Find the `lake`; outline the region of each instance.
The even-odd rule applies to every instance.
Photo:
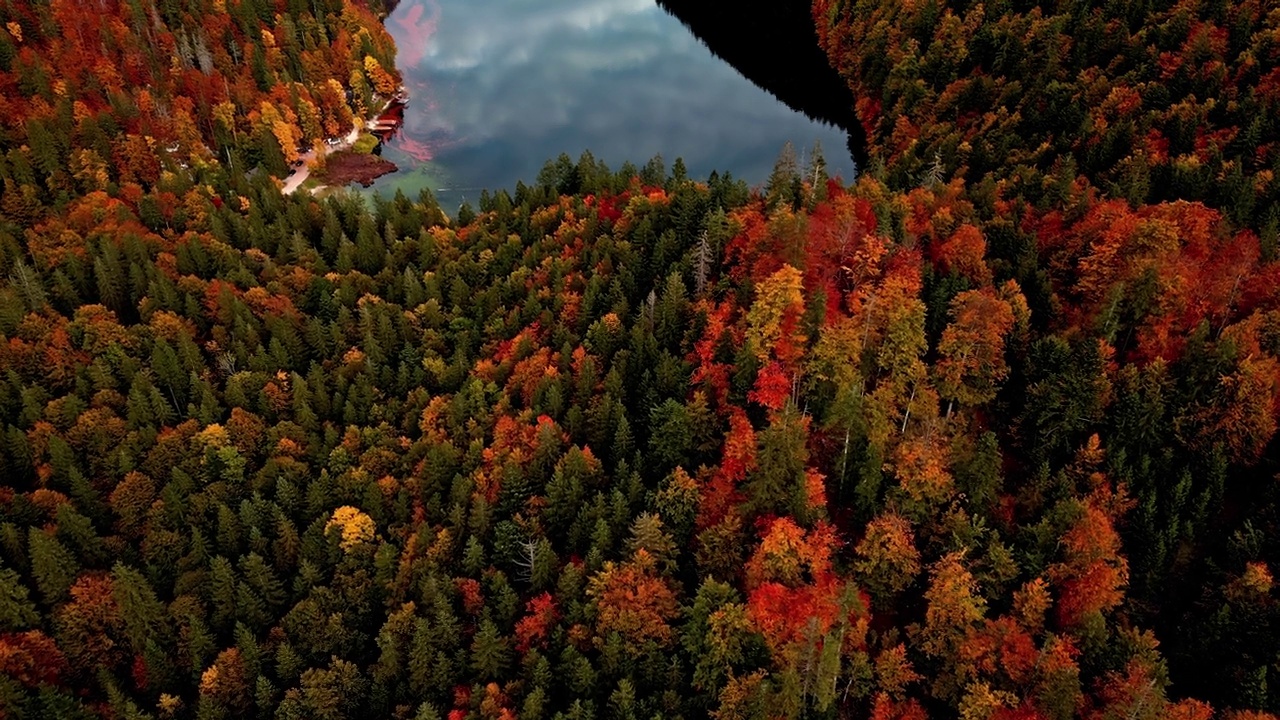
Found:
[[[783,145],[790,140],[801,160],[816,141],[821,144],[830,174],[851,180],[854,168],[843,131],[794,111],[714,55],[679,21],[651,0],[403,0],[385,22],[398,47],[398,64],[410,96],[402,129],[383,148],[383,156],[402,169],[377,181],[370,191],[388,195],[401,188],[411,196],[427,186],[447,209],[477,198],[481,189],[513,188],[518,179],[531,184],[545,163],[565,152],[575,159],[586,149],[615,169],[628,160],[639,167],[659,153],[669,165],[681,156],[693,178],[726,171],[754,186],[764,184]]]

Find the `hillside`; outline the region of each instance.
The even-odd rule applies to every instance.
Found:
[[[590,155],[552,160],[537,179],[446,214],[432,197],[280,194],[290,152],[340,132],[398,83],[391,40],[359,2],[131,2],[83,5],[0,4],[0,479],[0,718],[713,718],[1274,719],[1280,627],[1273,573],[1280,560],[1275,438],[1280,397],[1280,291],[1267,78],[1276,73],[1275,15],[1256,4],[1058,4],[1057,15],[1022,4],[813,2],[818,42],[847,84],[871,162],[852,183],[827,178],[817,155],[801,168],[789,146],[765,185],[689,177],[681,161],[609,169]]]
[[[92,9],[77,3],[57,0],[51,3],[6,2],[0,10],[0,139],[5,152],[0,170],[10,215],[32,212],[16,205],[37,203],[62,209],[70,199],[97,191],[128,194],[133,200],[159,185],[176,196],[216,181],[228,170],[239,174],[257,167],[282,178],[301,152],[348,133],[378,92],[388,97],[398,86],[392,41],[370,10],[358,2],[339,0],[270,3],[265,0],[197,0],[193,2],[105,0]]]
[[[1102,3],[853,2],[813,0],[814,23],[833,66],[844,76],[868,143],[873,173],[897,190],[940,182],[956,203],[973,203],[975,229],[987,239],[992,270],[1019,281],[1042,328],[1054,336],[1101,343],[1112,390],[1095,410],[1111,427],[1100,432],[1101,445],[1110,448],[1108,466],[1137,503],[1120,526],[1132,574],[1122,611],[1128,623],[1154,628],[1169,662],[1174,691],[1226,705],[1280,711],[1274,649],[1278,643],[1273,600],[1242,606],[1236,579],[1268,572],[1280,558],[1276,543],[1275,346],[1268,339],[1276,308],[1277,170],[1276,80],[1280,75],[1279,17],[1267,3],[1174,2]],[[1205,422],[1218,423],[1219,440],[1204,438]],[[1207,352],[1209,344],[1229,351],[1233,360]]]

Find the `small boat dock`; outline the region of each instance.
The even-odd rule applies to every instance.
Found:
[[[366,130],[376,135],[385,142],[398,130],[403,123],[404,115],[404,110],[408,103],[408,95],[406,90],[402,85],[387,103],[383,110],[377,117],[366,122]]]

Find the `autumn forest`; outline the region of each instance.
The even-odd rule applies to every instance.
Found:
[[[1266,1],[801,0],[819,48],[842,80],[866,158],[856,178],[828,178],[820,152],[783,148],[771,177],[753,186],[726,173],[697,177],[659,157],[610,168],[589,154],[551,159],[537,178],[443,209],[431,195],[281,192],[292,170],[381,108],[401,85],[381,5],[357,0],[0,0],[0,718],[492,720],[870,718],[877,720],[1274,720],[1280,712],[1280,448],[1280,13]]]

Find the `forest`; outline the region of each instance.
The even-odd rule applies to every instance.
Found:
[[[1276,80],[1280,78],[1280,15],[1259,0],[1104,2],[813,0],[815,39],[847,84],[870,161],[856,179],[827,178],[820,155],[784,148],[770,178],[756,188],[728,175],[691,178],[680,160],[608,168],[590,154],[552,159],[536,179],[452,210],[431,197],[281,194],[280,181],[299,151],[341,133],[398,86],[393,43],[360,0],[0,1],[0,718],[492,720],[870,718],[877,720],[1273,720],[1280,711],[1280,510],[1276,434],[1280,400],[1280,263],[1276,258]]]
[[[324,139],[345,136],[375,103],[375,98],[392,96],[399,85],[392,40],[370,9],[351,0],[186,0],[94,0],[90,6],[70,0],[0,2],[0,161],[6,215],[23,225],[33,220],[24,206],[42,202],[62,209],[72,199],[107,190],[135,204],[157,187],[170,207],[187,202],[172,188],[189,185],[207,201],[217,194],[207,188],[227,172],[244,173],[258,168],[282,178],[303,151],[324,147]]]

